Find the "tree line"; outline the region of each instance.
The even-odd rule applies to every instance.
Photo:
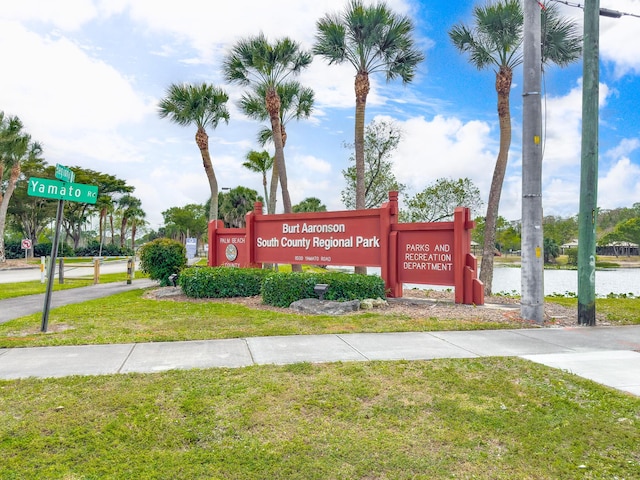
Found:
[[[61,242],[63,254],[70,255],[130,254],[135,249],[137,230],[146,225],[145,216],[141,200],[133,195],[134,187],[114,175],[74,166],[71,168],[75,175],[75,183],[98,186],[98,197],[95,204],[75,202],[64,202],[64,207],[61,228],[63,233]],[[30,240],[35,252],[47,255],[50,251],[50,237],[56,213],[57,200],[28,195],[28,180],[33,177],[55,179],[55,166],[49,165],[42,157],[42,149],[38,149],[38,155],[31,155],[12,163],[12,169],[15,173],[15,179],[3,182],[2,196],[6,203],[6,222],[0,222],[0,238],[3,242],[0,252],[0,261],[10,253],[13,258],[18,253],[25,255],[22,251],[16,252],[16,246],[22,238]],[[9,252],[4,247],[5,230],[7,230],[11,248]],[[97,229],[92,228],[94,218],[98,221]],[[5,168],[9,162],[4,161]]]
[[[597,244],[600,250],[616,256],[627,255],[640,244],[640,203],[635,203],[630,207],[621,207],[613,209],[598,209],[596,221],[597,229]],[[570,244],[578,238],[578,220],[576,215],[567,217],[553,216],[547,216],[543,217],[544,257],[545,263],[553,263],[560,254],[562,245]],[[495,248],[497,252],[504,254],[519,252],[521,243],[521,226],[520,221],[508,221],[502,217],[498,217]],[[476,228],[472,234],[472,239],[479,244],[482,240],[484,235],[485,222],[483,217],[476,217]]]
[[[51,225],[56,216],[57,200],[28,195],[28,182],[31,177],[55,179],[55,166],[48,165],[44,158],[42,145],[33,139],[18,116],[8,115],[0,110],[0,262],[6,261],[8,252],[12,257],[22,256],[20,240],[27,239],[38,253],[48,254],[51,249],[47,234],[51,232]],[[135,188],[113,175],[75,166],[73,170],[75,175],[75,183],[98,186],[98,197],[96,203],[65,202],[61,226],[64,232],[63,251],[72,254],[80,249],[82,238],[86,240],[82,246],[86,254],[102,254],[103,247],[114,253],[128,253],[134,250],[137,227],[145,224],[141,200],[131,194]],[[98,217],[98,233],[92,238],[87,238],[87,226],[94,217]],[[105,246],[107,228],[111,231],[109,248]],[[9,253],[4,241],[8,231],[10,245]],[[119,244],[115,245],[116,231],[119,235]],[[125,243],[130,236],[130,245]],[[91,243],[90,253],[86,251]]]

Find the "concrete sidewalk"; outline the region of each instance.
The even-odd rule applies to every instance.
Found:
[[[14,379],[30,377],[57,377],[73,375],[99,375],[137,372],[148,373],[175,369],[241,367],[259,364],[288,364],[302,362],[316,363],[346,361],[393,360],[425,360],[441,358],[467,358],[493,356],[516,356],[570,372],[608,386],[640,396],[640,326],[619,327],[582,327],[555,329],[537,329],[368,334],[350,334],[260,337],[218,340],[154,343],[0,349],[0,379]]]
[[[505,330],[367,334],[350,334],[264,337],[200,341],[0,349],[0,379],[14,379],[30,377],[57,377],[73,375],[94,375],[138,372],[147,373],[176,369],[238,367],[260,364],[288,364],[302,362],[316,363],[346,361],[393,360],[425,360],[441,358],[467,358],[493,356],[516,356],[570,372],[614,388],[640,396],[640,326],[610,327],[577,327]],[[157,282],[140,278],[127,285],[124,281],[53,292],[51,308],[85,301],[131,290],[156,286]],[[31,314],[42,312],[45,294],[0,300],[0,323]]]

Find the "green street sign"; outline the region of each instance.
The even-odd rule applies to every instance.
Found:
[[[56,178],[65,182],[70,183],[74,182],[75,178],[75,173],[69,168],[60,164],[56,164],[55,173]]]
[[[63,182],[56,180],[31,177],[28,184],[28,195],[32,196],[55,199],[72,201],[77,202],[95,204],[98,196],[98,187],[91,185]]]

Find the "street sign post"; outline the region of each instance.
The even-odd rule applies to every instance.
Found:
[[[55,177],[63,181],[33,177],[29,179],[27,192],[29,196],[33,196],[58,200],[56,220],[56,225],[51,255],[51,266],[49,272],[48,283],[45,298],[41,327],[42,333],[47,331],[49,313],[54,275],[62,218],[64,200],[82,203],[96,204],[98,194],[98,186],[74,183],[75,175],[73,171],[67,167],[57,163],[55,173]]]
[[[22,239],[21,243],[21,247],[24,251],[25,249],[25,260],[27,259],[28,251],[28,250],[32,248],[32,243],[30,239]]]

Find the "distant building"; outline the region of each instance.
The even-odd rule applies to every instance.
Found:
[[[605,245],[596,245],[596,255],[613,256],[635,256],[640,255],[639,245],[631,242],[617,241],[615,242],[611,242]],[[560,246],[561,254],[566,254],[568,249],[578,249],[578,240],[575,239],[570,242],[568,242]]]
[[[596,254],[600,255],[615,256],[626,256],[639,255],[639,249],[637,244],[630,242],[616,241],[618,242],[612,242],[606,245],[598,246],[596,248]]]

